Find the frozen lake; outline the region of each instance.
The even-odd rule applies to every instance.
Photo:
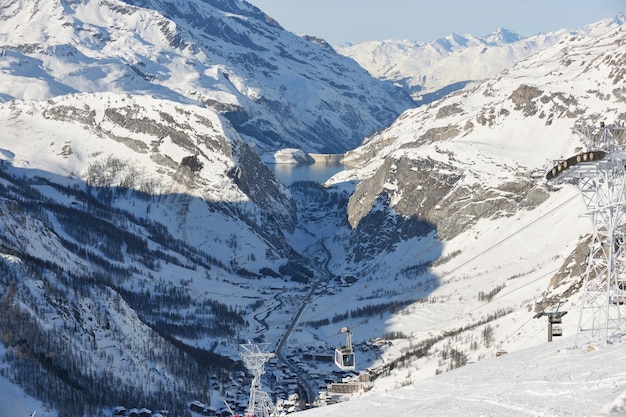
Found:
[[[336,173],[346,169],[344,165],[338,162],[333,161],[329,162],[323,161],[325,162],[317,162],[313,164],[302,164],[298,165],[288,164],[268,164],[269,168],[273,171],[278,180],[285,185],[288,186],[297,181],[313,181],[319,183],[323,183]]]

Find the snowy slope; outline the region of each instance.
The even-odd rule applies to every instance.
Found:
[[[236,333],[252,338],[258,330],[253,305],[267,297],[299,291],[299,284],[276,278],[281,264],[302,262],[281,233],[295,228],[295,212],[291,196],[223,118],[210,109],[145,96],[110,93],[89,94],[83,93],[37,102],[14,101],[0,105],[0,118],[4,133],[0,153],[0,265],[2,280],[2,340],[7,349],[5,374],[55,411],[91,414],[99,407],[112,407],[134,398],[128,406],[158,406],[165,390],[173,396],[165,406],[179,412],[189,400],[210,398],[210,381],[201,374],[236,372]],[[263,278],[269,289],[259,291],[250,278]],[[107,398],[105,405],[97,406],[97,398]],[[32,361],[22,360],[22,349]],[[52,383],[58,390],[42,389]],[[202,362],[192,355],[204,355]]]
[[[479,82],[494,76],[518,62],[542,50],[575,36],[604,32],[609,28],[619,26],[626,20],[622,14],[613,18],[576,30],[564,30],[522,38],[518,35],[505,29],[500,29],[491,35],[478,37],[468,34],[462,35],[454,34],[429,42],[405,40],[388,40],[367,42],[351,45],[338,45],[337,51],[354,59],[376,77],[385,80],[389,80],[407,89],[418,102],[425,104],[472,83]]]
[[[49,410],[40,402],[31,397],[27,396],[19,386],[12,384],[3,378],[0,378],[0,415],[5,416],[19,415],[20,416],[30,416],[34,412],[38,415],[42,415],[52,417],[57,417],[57,413]]]
[[[568,417],[575,416],[626,416],[626,365],[622,358],[626,351],[626,342],[607,346],[591,346],[587,349],[575,350],[571,348],[572,339],[567,339],[558,343],[546,344],[477,363],[382,394],[374,394],[348,402],[303,412],[302,417],[328,416],[361,417],[373,417],[382,415],[405,416],[445,416],[449,415],[476,416],[509,416],[513,417],[534,416]]]
[[[26,0],[3,0],[0,4],[2,19],[0,26],[0,48],[1,54],[0,97],[5,101],[15,98],[41,100],[68,93],[109,91],[151,95],[183,103],[192,103],[213,108],[227,116],[240,132],[254,139],[260,148],[273,150],[288,145],[310,151],[340,152],[358,145],[363,137],[390,123],[399,113],[412,105],[411,99],[399,89],[373,78],[353,61],[337,54],[332,48],[320,40],[302,38],[283,30],[275,21],[245,1],[134,1],[78,2]]]

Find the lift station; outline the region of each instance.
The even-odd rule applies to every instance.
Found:
[[[626,251],[624,250],[626,234],[626,127],[600,123],[599,126],[577,126],[572,130],[581,137],[585,150],[567,159],[555,161],[552,168],[546,173],[546,179],[551,182],[570,184],[576,186],[586,205],[593,229],[583,287],[583,292],[575,344],[578,346],[582,337],[605,344],[618,335],[626,331]],[[556,315],[553,320],[561,320]]]

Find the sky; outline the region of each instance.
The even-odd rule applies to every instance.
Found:
[[[614,17],[621,11],[626,13],[626,0],[516,0],[512,1],[494,0],[447,0],[425,1],[383,0],[247,0],[280,23],[282,27],[294,33],[319,36],[332,44],[347,42],[356,43],[375,40],[402,39],[417,41],[431,41],[453,33],[480,36],[491,34],[499,28],[506,28],[524,37],[561,29],[576,29],[603,19]]]

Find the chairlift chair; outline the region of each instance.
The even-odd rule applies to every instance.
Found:
[[[335,364],[342,370],[354,370],[356,367],[354,350],[353,349],[351,339],[351,333],[348,327],[344,327],[339,331],[342,333],[346,333],[346,345],[339,347],[335,349]]]
[[[549,316],[549,320],[552,336],[561,336],[563,335],[563,331],[561,326],[562,320],[562,316],[557,314],[555,315],[551,315]]]

